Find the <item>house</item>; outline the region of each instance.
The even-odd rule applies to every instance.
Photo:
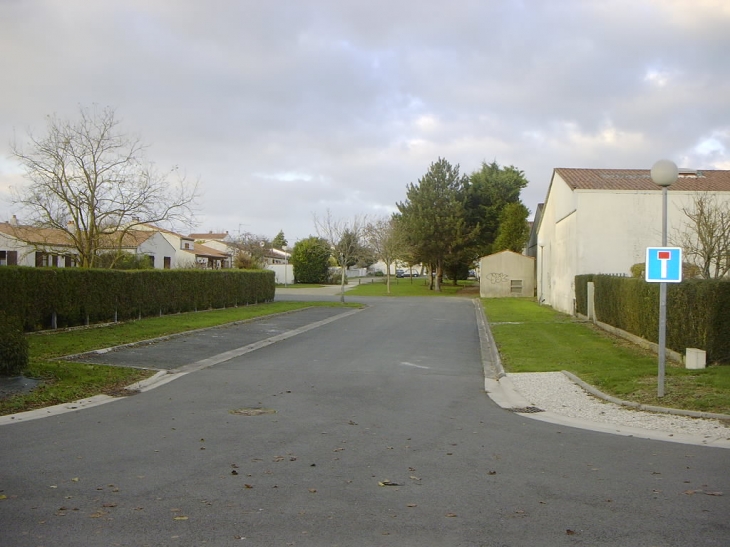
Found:
[[[0,222],[0,266],[10,265],[31,266],[41,267],[45,266],[66,267],[77,266],[77,253],[69,235],[60,230],[45,228],[38,228],[31,226],[19,224],[14,214],[9,222]]]
[[[505,250],[488,256],[482,257],[479,262],[480,276],[480,297],[485,298],[508,297],[533,297],[535,292],[535,259],[509,250]]]
[[[574,279],[577,274],[601,274],[630,275],[631,265],[645,262],[646,247],[661,245],[662,218],[662,189],[652,181],[649,169],[591,169],[555,168],[553,173],[545,202],[536,215],[527,253],[536,257],[537,296],[540,301],[566,313],[574,313],[575,305]],[[680,170],[679,178],[668,190],[668,231],[670,235],[686,229],[687,218],[682,209],[691,207],[699,193],[710,193],[722,202],[730,203],[730,171],[712,170]]]
[[[192,234],[187,236],[151,224],[143,223],[134,227],[140,230],[157,232],[162,235],[174,249],[174,255],[172,261],[172,268],[194,268],[213,269],[230,268],[232,264],[231,256],[227,253],[197,242]]]

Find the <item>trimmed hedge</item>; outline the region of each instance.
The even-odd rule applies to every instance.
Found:
[[[27,368],[29,360],[29,352],[28,341],[22,330],[22,324],[18,319],[0,311],[0,376],[13,376],[20,375]]]
[[[127,271],[71,268],[36,268],[19,266],[0,268],[0,285],[4,293],[0,303],[0,309],[20,319],[25,330],[32,331],[46,328],[75,326],[93,323],[132,319],[166,314],[236,306],[272,301],[275,294],[275,277],[273,271],[265,270],[246,271],[242,270],[150,270]]]
[[[669,283],[667,287],[667,328],[666,335],[667,347],[682,354],[690,347],[705,349],[708,363],[730,363],[730,281],[693,279],[678,283]],[[578,313],[586,314],[586,283],[593,280],[595,288],[595,307],[598,320],[656,343],[658,339],[659,319],[659,283],[646,283],[643,279],[598,275],[580,275],[575,278],[577,309]]]

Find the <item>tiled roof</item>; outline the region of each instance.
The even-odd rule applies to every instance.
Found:
[[[229,233],[214,233],[211,232],[207,233],[192,233],[187,237],[198,240],[222,240],[228,237]]]
[[[198,243],[194,243],[194,249],[185,249],[186,252],[192,253],[196,256],[207,258],[220,259],[225,259],[229,258],[229,255],[206,246]]]
[[[24,225],[14,225],[7,222],[0,222],[0,233],[4,233],[21,241],[34,245],[61,246],[74,247],[74,244],[69,234],[62,230],[53,228],[43,228]],[[155,232],[139,230],[131,230],[124,235],[121,246],[123,248],[136,248],[148,239],[153,236]],[[118,246],[118,241],[114,240],[114,234],[102,235],[100,248],[114,248]]]
[[[14,225],[7,222],[0,222],[0,232],[8,235],[22,241],[35,245],[69,246],[73,246],[71,239],[66,233],[61,230],[50,228],[41,228],[25,225]]]
[[[600,190],[625,190],[658,191],[662,189],[652,181],[649,169],[591,169],[569,168],[556,168],[555,172],[573,189]],[[730,191],[730,170],[700,170],[692,171],[680,169],[679,179],[668,190],[673,191],[708,192],[723,191]]]

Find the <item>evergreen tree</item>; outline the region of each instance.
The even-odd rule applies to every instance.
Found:
[[[279,249],[281,250],[285,246],[288,244],[284,234],[283,230],[280,230],[280,231],[273,240],[272,243],[273,248]]]
[[[507,204],[502,211],[497,236],[493,245],[492,252],[498,252],[504,250],[510,250],[521,254],[525,247],[529,238],[529,225],[527,219],[530,211],[520,202],[516,202]]]

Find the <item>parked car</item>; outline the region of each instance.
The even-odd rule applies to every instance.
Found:
[[[401,278],[402,276],[403,278],[405,274],[404,270],[400,269],[396,269],[396,277]]]

